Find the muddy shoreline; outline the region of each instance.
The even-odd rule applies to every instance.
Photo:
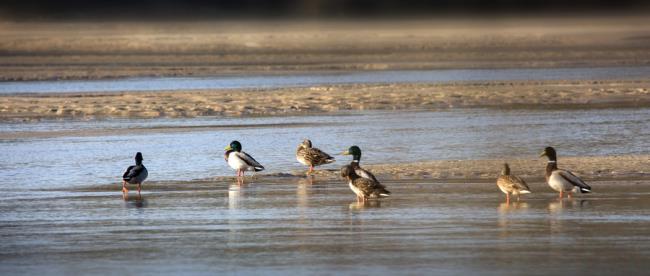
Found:
[[[28,121],[44,119],[146,118],[216,116],[233,117],[303,115],[333,113],[344,111],[369,110],[444,110],[452,108],[521,108],[534,109],[650,107],[650,80],[595,80],[591,81],[505,81],[435,84],[364,84],[262,89],[233,89],[202,91],[172,91],[109,93],[80,93],[32,95],[12,95],[0,96],[0,121]]]

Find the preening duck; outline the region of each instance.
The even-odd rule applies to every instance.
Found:
[[[354,169],[356,174],[363,178],[369,179],[375,181],[375,182],[379,182],[374,175],[370,172],[360,167],[361,151],[359,147],[355,145],[351,146],[348,150],[343,152],[342,154],[345,155],[352,155],[353,159],[350,164],[353,168]]]
[[[567,192],[567,196],[571,198],[571,193],[575,188],[582,193],[590,193],[592,188],[581,179],[568,170],[558,169],[557,163],[556,150],[552,147],[546,147],[539,157],[547,156],[549,160],[546,167],[546,173],[545,178],[551,188],[559,192],[559,197],[562,198],[564,192]]]
[[[146,167],[142,164],[143,158],[141,153],[137,152],[135,156],[135,165],[129,166],[126,170],[123,175],[123,187],[122,191],[124,196],[128,195],[128,190],[126,186],[127,183],[132,184],[137,184],[138,194],[140,194],[141,190],[141,185],[143,181],[147,178],[148,174]]]
[[[314,167],[335,162],[334,158],[328,154],[317,148],[313,148],[311,140],[305,139],[298,147],[296,153],[296,159],[302,164],[310,167],[309,173],[313,172]]]
[[[236,141],[232,141],[229,146],[225,147],[224,159],[226,160],[229,166],[237,171],[237,177],[243,177],[246,170],[256,171],[255,172],[264,170],[265,168],[250,155],[242,151],[242,147],[240,142]]]
[[[510,169],[508,164],[504,162],[504,166],[500,176],[498,177],[497,181],[497,185],[502,192],[506,194],[506,203],[509,203],[510,199],[510,194],[516,195],[518,202],[520,194],[526,194],[531,192],[528,186],[524,180],[519,177],[510,174]]]
[[[376,199],[381,197],[385,197],[390,195],[390,193],[385,186],[375,181],[369,179],[363,178],[356,174],[354,168],[350,165],[346,165],[341,168],[341,176],[347,179],[350,189],[355,193],[357,197],[357,201],[366,201],[369,199]]]

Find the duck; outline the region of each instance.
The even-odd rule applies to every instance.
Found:
[[[386,188],[386,187],[378,182],[369,179],[363,178],[356,174],[354,168],[350,165],[346,165],[341,168],[341,176],[347,179],[350,189],[356,194],[358,202],[365,202],[369,199],[378,199],[382,197],[388,197],[391,193]]]
[[[137,152],[135,156],[135,165],[129,166],[123,174],[123,187],[122,191],[125,196],[129,191],[127,187],[127,183],[130,184],[137,184],[138,195],[140,195],[142,182],[148,177],[148,172],[146,168],[142,163],[143,157],[141,152]]]
[[[545,178],[548,184],[551,188],[559,193],[559,199],[563,198],[563,193],[566,192],[568,198],[571,198],[571,194],[574,189],[582,193],[591,193],[592,188],[580,178],[568,170],[558,169],[556,152],[553,147],[546,147],[540,155],[540,158],[546,156],[548,159],[546,170]]]
[[[229,166],[237,171],[237,177],[243,177],[245,171],[250,170],[255,171],[253,172],[263,171],[265,168],[257,161],[250,155],[242,151],[242,146],[239,141],[233,140],[225,149],[224,158]]]
[[[358,146],[354,145],[347,149],[349,150],[343,152],[342,154],[345,155],[352,155],[353,159],[350,164],[353,168],[354,169],[356,174],[363,178],[364,178],[377,182],[379,182],[374,175],[370,172],[360,167],[361,151],[361,150]]]
[[[519,177],[514,175],[510,175],[510,168],[508,163],[503,163],[503,169],[500,175],[497,179],[496,183],[499,188],[502,192],[506,194],[506,203],[510,203],[510,194],[516,195],[518,202],[520,194],[526,194],[531,193],[530,189],[525,181]]]
[[[304,165],[309,166],[309,173],[313,172],[315,166],[318,166],[335,162],[335,158],[317,148],[312,148],[312,143],[309,139],[305,139],[298,147],[296,151],[296,157],[297,161]]]

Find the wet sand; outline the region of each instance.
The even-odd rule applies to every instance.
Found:
[[[445,19],[414,21],[386,21],[258,22],[236,21],[215,22],[89,23],[66,23],[54,22],[30,23],[0,22],[0,80],[89,79],[164,76],[209,76],[229,74],[290,73],[296,72],[462,68],[534,68],[600,66],[637,66],[650,64],[650,20],[644,16],[518,18],[514,17]]]
[[[15,121],[63,118],[81,118],[89,119],[110,117],[125,118],[187,117],[206,116],[278,116],[319,114],[353,110],[444,110],[452,108],[518,108],[541,109],[575,108],[650,107],[650,82],[646,80],[609,80],[577,81],[514,81],[435,84],[393,84],[377,85],[367,84],[265,89],[236,89],[232,90],[151,92],[49,94],[41,95],[0,95],[0,120]]]
[[[22,192],[8,191],[0,204],[3,241],[0,245],[0,271],[3,275],[88,273],[99,274],[170,274],[245,273],[284,274],[290,271],[309,274],[347,273],[376,274],[412,273],[419,274],[547,275],[552,274],[643,274],[649,267],[650,243],[646,232],[650,224],[649,206],[650,184],[646,181],[592,181],[595,193],[559,201],[546,185],[538,182],[531,183],[532,193],[518,202],[507,205],[494,183],[434,183],[427,181],[390,180],[385,182],[393,194],[391,198],[359,205],[344,181],[323,181],[317,176],[313,179],[262,178],[239,186],[229,181],[169,182],[164,189],[153,185],[145,185],[142,200],[132,194],[128,201],[122,201],[118,185],[64,190],[33,191],[31,196]]]

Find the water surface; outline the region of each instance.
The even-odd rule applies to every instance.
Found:
[[[126,203],[117,191],[109,186],[81,190],[67,189],[34,192],[34,196],[20,196],[20,192],[4,191],[7,197],[0,202],[0,236],[0,273],[4,275],[23,274],[185,274],[189,275],[223,273],[268,274],[304,273],[321,275],[342,273],[390,275],[407,273],[422,274],[487,275],[562,275],[645,274],[650,267],[650,238],[647,231],[650,226],[650,182],[591,182],[596,193],[561,202],[543,183],[531,183],[532,193],[516,203],[506,204],[494,183],[434,183],[419,181],[383,181],[394,194],[389,198],[366,204],[357,203],[347,185],[341,181],[327,182],[305,178],[262,178],[241,186],[225,182],[180,182],[149,187],[138,200],[133,193]]]
[[[560,157],[578,155],[650,154],[650,109],[556,110],[502,110],[472,109],[435,112],[365,112],[338,115],[252,118],[218,118],[82,121],[46,121],[35,123],[0,123],[0,178],[11,180],[0,183],[2,189],[28,189],[118,183],[124,169],[134,162],[133,157],[138,150],[144,154],[144,163],[149,169],[149,179],[154,181],[199,179],[234,174],[223,159],[223,149],[233,140],[239,140],[245,149],[267,168],[267,174],[306,169],[295,160],[295,149],[303,138],[311,138],[315,146],[335,156],[340,161],[323,167],[328,169],[338,168],[351,157],[339,154],[355,143],[363,149],[362,161],[367,164],[408,162],[434,160],[535,158],[545,146],[552,145],[558,149]]]
[[[162,77],[156,78],[129,78],[108,80],[44,81],[22,81],[0,82],[0,94],[37,93],[113,92],[142,91],[159,91],[219,89],[296,87],[305,86],[343,84],[392,83],[437,83],[467,81],[510,81],[533,80],[583,80],[637,78],[645,78],[650,77],[650,65],[640,67],[597,67],[575,68],[519,69],[467,69],[445,70],[416,70],[353,72],[330,74],[267,75],[206,77],[196,78]]]

